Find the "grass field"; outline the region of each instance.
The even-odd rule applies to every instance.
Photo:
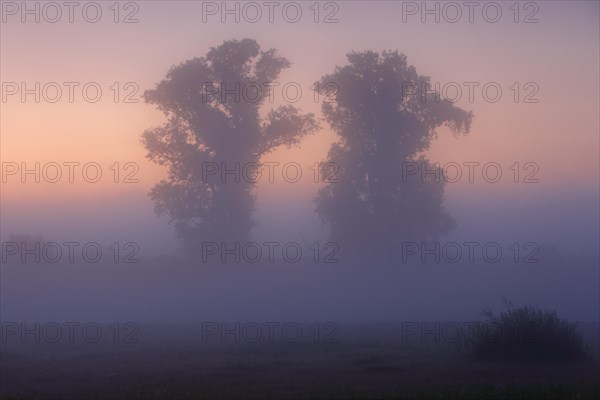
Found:
[[[396,326],[384,325],[343,326],[337,343],[315,343],[311,340],[302,340],[296,343],[282,341],[250,343],[242,343],[200,340],[198,327],[142,326],[139,343],[112,344],[108,339],[98,343],[44,344],[3,343],[0,358],[0,399],[168,399],[172,398],[207,399],[271,398],[276,399],[410,399],[578,399],[597,398],[600,394],[599,368],[597,352],[593,352],[589,360],[567,363],[509,363],[487,362],[475,359],[467,352],[451,344],[401,340]],[[598,332],[587,331],[587,338],[593,338]]]

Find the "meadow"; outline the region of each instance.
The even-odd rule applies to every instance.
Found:
[[[434,399],[577,399],[596,398],[600,393],[599,368],[597,346],[588,359],[568,362],[496,362],[480,360],[458,345],[435,340],[435,335],[402,337],[402,326],[398,324],[341,324],[337,342],[314,341],[312,336],[304,338],[295,343],[277,338],[272,342],[264,338],[256,343],[236,342],[235,335],[202,338],[203,327],[196,325],[140,325],[138,343],[114,343],[110,336],[96,343],[23,343],[15,341],[4,343],[0,360],[0,399],[236,399],[240,398],[261,399],[407,399],[411,398]],[[581,324],[581,330],[587,343],[593,343],[598,334],[598,324]]]

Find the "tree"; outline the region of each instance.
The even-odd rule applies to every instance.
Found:
[[[328,123],[339,136],[339,141],[330,148],[327,161],[338,168],[338,179],[321,190],[316,200],[318,214],[331,230],[331,240],[339,244],[341,250],[356,249],[384,251],[397,250],[402,241],[430,241],[454,229],[455,221],[443,208],[444,182],[439,169],[422,154],[429,146],[439,127],[446,126],[456,135],[469,132],[473,114],[456,107],[431,90],[429,78],[418,75],[414,67],[407,65],[406,56],[395,51],[379,53],[368,51],[348,54],[349,65],[336,68],[334,73],[322,77],[320,88],[325,93],[327,82],[334,82],[339,89],[336,101],[324,103],[322,109]]]
[[[252,193],[253,179],[238,172],[245,167],[256,165],[264,154],[282,145],[290,146],[298,143],[301,137],[316,130],[317,124],[312,114],[302,114],[292,105],[282,106],[270,111],[264,118],[260,114],[260,108],[269,97],[269,86],[290,63],[273,49],[262,51],[255,40],[226,41],[218,47],[210,49],[205,57],[192,59],[172,68],[156,88],[145,92],[145,101],[154,105],[166,115],[168,122],[163,126],[145,131],[141,137],[149,160],[168,167],[168,178],[158,183],[150,192],[157,214],[167,214],[175,224],[176,232],[187,250],[197,249],[203,241],[232,242],[248,240],[254,223],[252,217],[255,201]],[[237,176],[220,173],[237,170]],[[246,170],[256,172],[258,167]],[[266,95],[262,92],[266,85]],[[213,174],[216,167],[219,173]]]

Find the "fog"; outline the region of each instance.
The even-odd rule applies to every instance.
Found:
[[[583,323],[586,343],[598,343],[600,317],[600,107],[599,8],[596,2],[477,2],[474,10],[455,2],[276,2],[274,11],[268,2],[152,2],[91,3],[71,15],[56,2],[2,2],[0,149],[0,317],[5,377],[0,379],[0,396],[80,396],[79,389],[46,386],[41,376],[30,392],[17,377],[19,365],[34,372],[39,349],[14,350],[43,324],[134,324],[142,344],[154,334],[162,347],[179,349],[161,356],[144,346],[143,355],[170,360],[189,339],[191,349],[205,349],[191,340],[239,324],[301,324],[331,329],[349,354],[355,354],[349,343],[366,331],[368,346],[382,346],[387,327],[426,321],[430,323],[480,321],[486,310],[544,310],[550,316]],[[85,392],[109,386],[94,374]],[[211,393],[225,394],[226,378]],[[98,349],[103,358],[118,346]],[[94,19],[84,10],[100,7]],[[31,359],[9,357],[29,351]],[[169,376],[168,366],[154,376]]]

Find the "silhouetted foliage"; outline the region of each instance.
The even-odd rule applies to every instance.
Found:
[[[482,324],[478,325],[472,333],[469,345],[473,348],[475,355],[483,359],[500,359],[522,361],[573,360],[585,358],[589,353],[590,347],[585,344],[581,334],[577,329],[577,323],[571,322],[565,319],[560,319],[555,311],[545,311],[533,306],[526,306],[515,308],[509,300],[504,300],[506,309],[497,316],[487,307],[482,311],[487,320]]]
[[[469,133],[472,114],[456,107],[448,101],[436,99],[437,95],[428,91],[429,78],[418,75],[414,67],[407,65],[406,56],[395,51],[379,53],[368,51],[348,54],[349,65],[336,68],[335,72],[322,78],[321,91],[327,92],[327,82],[334,82],[339,88],[336,102],[327,102],[322,106],[325,117],[340,139],[329,151],[328,160],[339,168],[338,181],[322,189],[317,199],[317,211],[322,219],[331,229],[331,240],[339,243],[345,249],[397,249],[400,242],[408,240],[429,241],[453,229],[456,222],[443,209],[443,179],[436,179],[435,174],[427,174],[422,178],[420,173],[403,177],[403,170],[410,162],[413,169],[415,165],[422,169],[436,170],[422,154],[436,135],[436,128],[447,125],[454,134]]]
[[[203,176],[203,166],[210,164],[219,166],[220,170],[233,170],[236,165],[243,166],[260,161],[261,156],[282,145],[290,146],[298,143],[301,137],[316,130],[317,125],[312,114],[305,115],[289,104],[272,110],[263,118],[259,111],[269,93],[257,97],[255,91],[245,97],[237,96],[231,92],[238,91],[275,81],[282,70],[290,66],[290,62],[272,50],[262,51],[255,40],[228,41],[209,51],[205,57],[192,59],[172,68],[165,79],[158,84],[156,89],[145,92],[145,101],[155,105],[167,115],[168,121],[164,126],[143,132],[143,143],[147,150],[147,159],[169,168],[168,179],[161,181],[150,192],[157,214],[167,214],[175,223],[176,231],[188,250],[196,248],[202,241],[248,241],[254,222],[252,217],[255,201],[252,192],[253,184],[246,179],[236,180],[234,176]]]

